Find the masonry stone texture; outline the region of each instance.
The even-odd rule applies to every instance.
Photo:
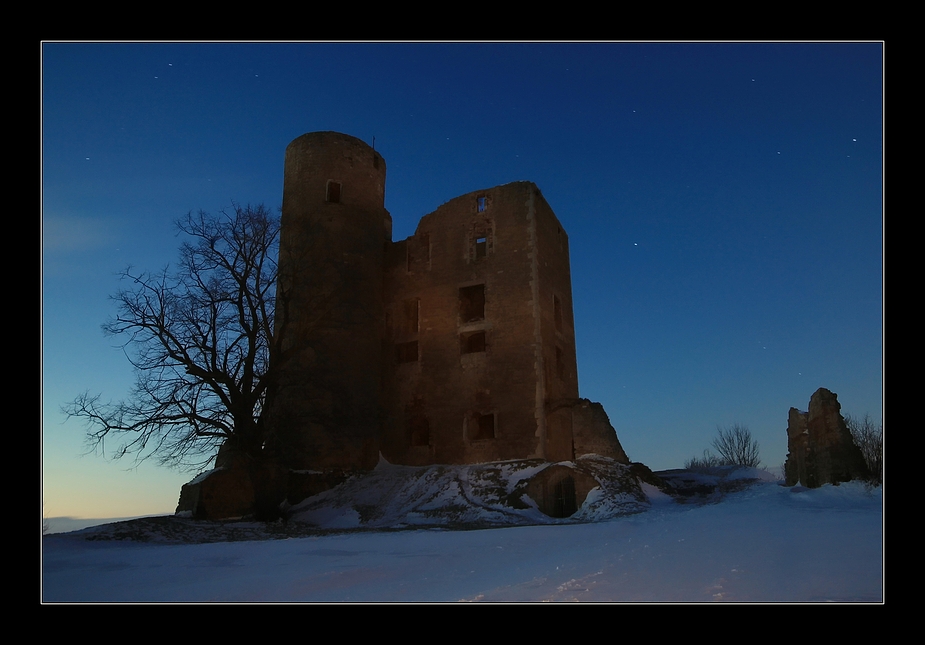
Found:
[[[790,409],[788,419],[788,455],[785,464],[785,476],[787,485],[801,484],[812,489],[828,483],[836,484],[854,479],[866,479],[870,474],[867,465],[859,448],[854,442],[840,411],[841,407],[836,394],[824,388],[819,388],[812,396],[806,413],[794,408]]]
[[[287,337],[297,346],[297,358],[287,364],[273,416],[284,449],[279,451],[291,469],[329,470],[373,469],[381,455],[391,463],[410,465],[459,464],[526,458],[565,461],[593,452],[628,462],[602,407],[579,398],[568,235],[535,184],[521,181],[457,196],[421,219],[413,236],[394,243],[391,238],[391,216],[384,207],[386,163],[379,153],[357,138],[333,132],[315,132],[296,138],[286,152],[280,259],[281,291],[289,289]]]
[[[274,452],[290,472],[349,472],[373,469],[381,457],[400,465],[463,464],[530,458],[562,463],[591,452],[629,463],[602,406],[579,397],[568,235],[538,187],[530,182],[516,182],[457,196],[421,219],[413,236],[393,243],[391,215],[385,208],[386,162],[379,153],[358,138],[334,132],[312,132],[293,140],[286,150],[280,244],[277,331],[295,355],[285,363],[268,421],[273,429]]]

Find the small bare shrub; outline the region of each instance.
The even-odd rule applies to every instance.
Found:
[[[728,428],[718,427],[718,436],[713,440],[712,444],[719,454],[715,454],[708,450],[704,450],[702,458],[693,457],[685,462],[685,469],[691,470],[706,469],[723,466],[738,465],[752,467],[758,467],[760,463],[759,448],[758,442],[752,438],[750,432],[746,426],[738,424],[734,424]]]
[[[882,424],[875,424],[868,413],[862,418],[854,417],[850,415],[846,417],[845,421],[855,443],[859,447],[871,474],[872,482],[878,484],[882,483],[883,467],[883,435]]]
[[[758,442],[753,439],[746,425],[734,424],[728,428],[718,427],[718,436],[713,440],[712,444],[719,454],[724,463],[752,467],[758,467],[760,463],[760,452]]]
[[[716,455],[712,453],[708,450],[704,450],[702,458],[694,457],[685,461],[685,469],[690,470],[696,470],[707,469],[725,465],[729,465],[724,462]]]

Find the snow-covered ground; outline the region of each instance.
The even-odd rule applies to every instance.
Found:
[[[639,482],[628,467],[611,459],[594,455],[586,455],[573,462],[551,463],[536,459],[462,465],[438,465],[418,467],[392,465],[382,459],[374,471],[353,477],[337,487],[307,499],[290,509],[293,520],[323,529],[370,528],[473,528],[600,521],[646,510],[651,505]],[[583,472],[598,481],[574,515],[564,519],[553,518],[541,512],[527,491],[529,480],[542,471],[553,466]],[[723,477],[756,476],[763,472],[753,469],[740,469]]]
[[[881,602],[883,598],[882,488],[871,489],[857,482],[809,490],[762,482],[709,504],[679,504],[646,485],[652,504],[648,511],[593,523],[529,526],[463,531],[437,530],[367,531],[295,539],[179,544],[85,540],[77,533],[44,538],[42,599],[47,602],[454,602],[459,601],[730,602]]]

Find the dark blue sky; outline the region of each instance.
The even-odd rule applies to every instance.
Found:
[[[50,515],[172,511],[183,475],[146,466],[129,474],[97,457],[76,458],[83,445],[80,425],[64,421],[57,407],[86,389],[120,399],[132,383],[131,368],[98,327],[114,310],[106,297],[119,286],[114,274],[128,264],[156,270],[177,257],[172,221],[192,209],[218,210],[234,201],[281,205],[283,153],[289,141],[308,131],[335,130],[372,142],[387,162],[386,206],[394,219],[394,240],[411,235],[420,217],[457,195],[521,179],[537,183],[570,236],[581,395],[603,402],[629,456],[656,469],[674,467],[708,447],[718,424],[746,423],[761,444],[763,462],[775,468],[785,459],[787,410],[805,407],[818,386],[836,391],[846,413],[882,415],[883,47],[881,43],[313,44],[116,44],[48,43],[43,46],[43,401],[45,496]]]

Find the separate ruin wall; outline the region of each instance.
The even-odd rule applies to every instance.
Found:
[[[622,464],[629,464],[630,460],[621,445],[616,433],[602,404],[585,399],[572,399],[560,401],[550,406],[547,415],[551,426],[565,426],[572,442],[572,451],[575,458],[591,454],[595,454],[610,458]]]
[[[791,408],[788,420],[788,456],[785,466],[786,484],[793,485],[800,483],[811,488],[830,483],[834,484],[855,479],[867,479],[870,474],[860,450],[855,443],[840,412],[841,407],[836,394],[824,388],[820,388],[812,395],[807,413]]]

